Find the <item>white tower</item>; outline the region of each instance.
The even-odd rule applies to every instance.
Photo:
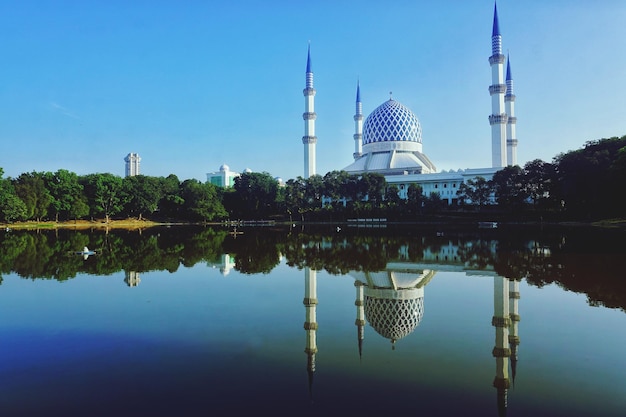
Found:
[[[303,113],[304,125],[304,136],[301,138],[304,145],[304,179],[316,174],[316,146],[317,138],[315,135],[315,126],[316,114],[314,108],[314,99],[316,92],[313,85],[313,73],[311,69],[310,50],[310,45],[309,45],[307,57],[306,76],[306,86],[303,92],[305,99],[305,112]]]
[[[125,168],[125,176],[133,176],[140,175],[140,163],[141,159],[138,153],[129,153],[124,159],[126,163]]]
[[[362,156],[362,143],[363,121],[362,104],[360,96],[360,86],[357,81],[356,105],[356,109],[354,117],[355,125],[355,133],[353,137],[355,142],[355,150],[353,156],[355,160]]]
[[[506,156],[506,137],[507,115],[505,112],[505,100],[506,86],[504,83],[504,63],[505,57],[502,53],[502,39],[499,28],[497,12],[497,5],[494,4],[494,13],[492,35],[492,54],[489,59],[489,61],[492,71],[492,84],[489,88],[492,104],[492,113],[489,117],[489,121],[491,126],[492,152],[492,167],[496,168],[500,168],[507,165]]]
[[[517,165],[517,149],[516,128],[515,105],[515,96],[513,90],[513,81],[510,66],[510,57],[507,57],[506,81],[505,108],[508,116],[506,128],[506,133],[507,159],[508,165],[512,166]]]

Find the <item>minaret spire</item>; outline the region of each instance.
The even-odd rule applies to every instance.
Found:
[[[510,58],[507,53],[506,85],[505,106],[505,110],[508,116],[507,120],[506,131],[507,163],[511,166],[517,165],[517,146],[516,129],[515,104],[515,97],[513,87],[513,82],[510,64]]]
[[[353,156],[355,160],[359,158],[362,154],[362,141],[363,121],[362,104],[360,94],[360,83],[361,82],[357,81],[356,102],[356,108],[354,117],[355,125],[355,133],[353,136],[355,143],[355,150]]]
[[[313,75],[311,66],[310,49],[310,43],[307,51],[306,82],[303,92],[305,99],[305,112],[303,113],[304,125],[304,136],[301,138],[304,146],[304,179],[316,174],[316,146],[317,138],[315,135],[315,126],[316,114],[314,110],[314,99],[316,92],[314,88]]]
[[[499,26],[497,11],[497,6],[494,2],[494,15],[492,33],[492,54],[489,59],[489,61],[492,71],[492,84],[489,88],[492,104],[492,113],[489,117],[491,128],[492,152],[492,167],[496,168],[500,168],[507,165],[506,145],[506,132],[507,116],[505,109],[504,97],[506,90],[506,86],[504,83],[504,70],[503,66],[505,58],[502,52],[502,39]]]

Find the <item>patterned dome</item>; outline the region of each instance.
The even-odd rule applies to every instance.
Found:
[[[414,331],[421,321],[423,316],[423,297],[406,299],[383,299],[371,297],[365,297],[365,315],[370,324],[374,329],[380,335],[393,341],[399,340]]]
[[[403,141],[422,143],[422,131],[420,123],[415,114],[405,106],[397,101],[390,99],[377,108],[366,118],[363,128],[363,145],[376,142]]]

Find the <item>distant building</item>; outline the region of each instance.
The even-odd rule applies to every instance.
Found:
[[[125,177],[140,175],[140,163],[141,159],[138,153],[130,153],[123,159],[126,163],[125,168]]]
[[[224,164],[219,168],[219,171],[215,172],[207,173],[207,181],[212,184],[216,186],[225,188],[229,187],[233,187],[235,183],[235,178],[239,177],[241,174],[237,172],[231,171],[228,165]]]

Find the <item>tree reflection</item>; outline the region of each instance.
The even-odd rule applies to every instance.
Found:
[[[353,230],[346,228],[339,233],[334,227],[300,230],[277,227],[245,227],[242,234],[233,235],[223,228],[177,226],[169,228],[159,227],[138,231],[65,230],[9,231],[0,234],[0,275],[12,272],[23,278],[65,280],[73,278],[79,274],[108,275],[124,270],[139,273],[158,270],[174,272],[181,267],[191,267],[199,263],[219,264],[223,254],[228,254],[235,259],[234,269],[245,274],[268,274],[279,264],[282,256],[287,265],[300,269],[324,270],[333,275],[342,275],[352,271],[374,272],[384,270],[390,262],[405,262],[422,264],[429,269],[439,270],[449,268],[472,270],[488,270],[506,278],[523,279],[536,286],[555,284],[569,290],[586,294],[591,305],[599,305],[626,310],[626,280],[622,277],[626,264],[624,239],[618,231],[553,231],[520,229],[513,232],[504,230],[485,232],[474,230],[438,232],[405,227],[382,230]],[[96,251],[96,255],[84,259],[75,252],[86,246]]]

